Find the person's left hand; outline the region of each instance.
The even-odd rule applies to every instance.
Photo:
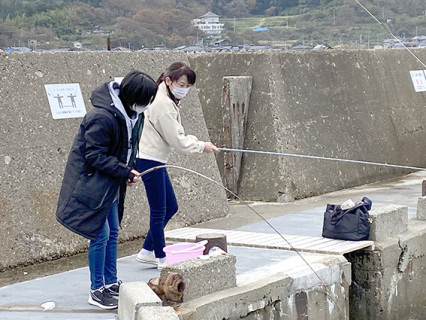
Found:
[[[127,186],[131,187],[135,185],[137,183],[141,181],[141,174],[137,171],[133,169],[131,171],[134,175],[133,181],[127,180]]]
[[[127,181],[127,185],[128,187],[132,187],[137,184],[136,183],[136,182],[128,180]]]

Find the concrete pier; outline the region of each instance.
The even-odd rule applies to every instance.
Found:
[[[81,119],[53,119],[48,101],[45,84],[79,84],[86,107],[90,108],[89,93],[101,83],[123,76],[132,69],[139,69],[157,77],[170,63],[180,60],[188,63],[198,73],[196,86],[182,102],[182,119],[187,132],[217,144],[223,141],[224,126],[222,105],[223,79],[227,77],[247,77],[251,79],[250,107],[247,113],[244,149],[360,160],[425,167],[423,151],[426,146],[426,94],[414,92],[409,71],[419,69],[418,63],[405,51],[333,51],[318,52],[280,52],[274,51],[188,55],[178,52],[91,52],[0,54],[2,77],[0,112],[1,129],[0,134],[0,209],[2,213],[0,243],[0,270],[69,256],[87,250],[88,241],[56,224],[54,213],[67,155]],[[225,290],[236,290],[230,296],[241,302],[237,309],[245,317],[264,317],[282,312],[293,312],[289,319],[310,315],[308,305],[314,303],[325,317],[336,318],[338,314],[363,319],[391,319],[426,318],[424,307],[425,224],[424,199],[419,200],[423,170],[406,179],[421,179],[416,188],[395,182],[384,182],[372,188],[366,184],[400,176],[410,172],[406,169],[288,157],[242,155],[237,188],[240,198],[249,201],[274,202],[263,206],[253,203],[251,208],[264,214],[270,225],[250,219],[257,214],[245,206],[234,206],[232,216],[226,193],[220,185],[224,178],[223,164],[213,155],[200,154],[187,156],[172,154],[170,163],[194,170],[212,178],[218,185],[182,170],[169,170],[181,209],[166,227],[170,230],[188,226],[218,226],[223,220],[227,229],[268,233],[272,226],[284,234],[311,237],[321,235],[322,214],[326,203],[341,203],[353,196],[368,196],[373,202],[373,229],[374,249],[345,254],[344,258],[351,264],[352,275],[350,288],[346,262],[334,257],[318,263],[318,272],[333,280],[325,285],[337,298],[346,299],[348,289],[350,303],[340,306],[344,313],[337,313],[324,297],[324,291],[313,285],[312,273],[277,275],[273,261],[293,259],[295,252],[249,247],[233,247],[230,253],[237,257],[236,267],[237,287]],[[52,313],[61,319],[95,319],[106,314],[87,305],[88,283],[87,268],[1,288],[0,319],[32,319]],[[145,237],[148,227],[148,206],[143,187],[139,185],[128,192],[120,242]],[[130,257],[121,261],[123,282],[147,281],[159,273],[155,270],[145,270]],[[210,304],[204,301],[192,305],[187,314],[196,315],[217,306],[223,316],[226,312],[225,294],[215,292],[221,296]],[[249,298],[246,279],[262,274],[268,285]],[[295,289],[278,295],[272,279],[282,283],[291,282]],[[54,310],[45,310],[44,302],[55,302]],[[272,296],[265,299],[259,292],[270,290]],[[351,194],[343,189],[362,185]],[[415,54],[426,61],[426,50]],[[236,119],[244,119],[244,113],[240,109]],[[132,317],[139,317],[139,312],[132,312]],[[255,284],[261,289],[261,278]],[[397,206],[382,211],[384,206]]]

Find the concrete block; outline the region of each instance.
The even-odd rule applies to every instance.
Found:
[[[207,259],[202,259],[198,258],[171,265],[163,269],[160,276],[166,277],[168,273],[173,272],[180,274],[182,276],[185,283],[185,290],[183,296],[183,302],[225,289],[231,288],[236,286],[236,270],[235,266],[236,262],[236,257],[232,255],[220,255],[222,256],[210,257]]]
[[[348,302],[349,284],[342,276],[343,272],[347,272],[348,262],[343,256],[322,256],[307,255],[308,262],[316,261],[312,266],[315,272],[302,260],[298,257],[301,262],[298,274],[288,275],[289,268],[286,261],[282,261],[270,266],[269,271],[264,268],[260,268],[261,277],[257,277],[256,270],[249,271],[255,280],[245,284],[182,303],[177,311],[181,320],[249,319],[322,319],[337,320],[348,319],[349,309]],[[326,281],[325,288],[322,279]],[[299,288],[304,282],[303,289]],[[315,273],[319,274],[319,280]]]
[[[120,296],[118,308],[118,316],[120,320],[134,320],[138,319],[137,314],[140,308],[150,306],[162,306],[162,302],[160,298],[151,290],[145,282],[130,282],[121,284],[120,289]]]
[[[426,221],[413,219],[409,223],[408,230],[396,236],[376,242],[375,250],[365,250],[354,252],[348,258],[352,265],[354,283],[351,288],[350,294],[351,308],[351,319],[425,319],[425,298],[424,294],[426,283],[426,256],[425,252],[426,234]]]
[[[419,150],[424,150],[426,131],[422,122],[426,113],[424,95],[412,95],[409,81],[397,88],[391,84],[403,83],[400,72],[410,67],[410,60],[402,57],[403,53],[392,53],[363,50],[362,54],[343,50],[326,51],[321,53],[295,50],[280,51],[276,50],[256,51],[219,54],[196,54],[187,56],[191,65],[197,72],[197,89],[212,141],[220,141],[224,135],[223,128],[219,125],[223,111],[221,104],[222,77],[230,75],[248,75],[253,77],[253,89],[251,95],[244,149],[300,154],[343,156],[348,159],[358,159],[361,150],[376,150],[369,160],[391,163],[399,163],[403,154],[405,163],[422,163],[423,154]],[[364,166],[361,171],[359,166],[344,162],[310,160],[288,157],[249,156],[245,153],[243,160],[239,197],[256,201],[269,201],[299,199],[389,178],[408,173],[405,169],[388,168],[380,166]],[[388,80],[378,91],[376,84],[385,73]],[[383,104],[390,112],[377,121],[376,115],[382,114]],[[410,112],[400,106],[400,101],[409,101]],[[395,138],[377,134],[377,132],[393,132]],[[400,63],[396,72],[393,61],[398,59]],[[358,128],[353,132],[348,132],[347,128]],[[342,73],[351,75],[342,80]],[[372,114],[368,120],[364,114]],[[223,163],[219,170],[224,172]]]
[[[384,239],[406,231],[408,227],[408,207],[399,205],[390,205],[371,210],[369,213],[372,220],[369,239],[370,240],[376,241]]]
[[[249,284],[228,289],[213,293],[205,297],[201,297],[188,302],[183,303],[178,310],[178,314],[182,320],[203,320],[226,319],[238,319],[243,318],[250,313],[263,308],[269,303],[278,301],[287,296],[287,288],[291,283],[291,278],[285,274],[278,274],[265,277]]]
[[[177,314],[173,308],[171,307],[143,307],[138,310],[137,315],[137,320],[179,320],[179,318]],[[120,320],[122,320],[121,317]]]
[[[418,198],[417,209],[417,219],[426,220],[426,196],[425,196]]]

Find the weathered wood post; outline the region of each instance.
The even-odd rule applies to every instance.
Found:
[[[228,76],[223,78],[223,87],[221,103],[223,112],[224,144],[225,148],[238,149],[243,149],[247,124],[247,117],[252,86],[252,76]],[[225,152],[224,161],[224,183],[227,188],[236,194],[238,194],[240,182],[241,162],[243,154],[240,152]]]

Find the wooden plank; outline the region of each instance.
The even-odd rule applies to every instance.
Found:
[[[278,235],[274,234],[263,234],[261,237],[257,236],[258,241],[262,243],[263,244],[268,243],[272,243],[277,241],[275,240],[281,239],[283,241]]]
[[[259,237],[254,234],[247,233],[243,233],[235,234],[237,233],[233,233],[226,236],[229,241],[235,242],[239,242],[243,243],[245,240],[254,239],[252,238],[257,238]]]
[[[354,251],[368,247],[374,245],[374,241],[343,241],[343,243],[335,243],[335,244],[324,247],[318,246],[311,247],[308,249],[313,250],[320,250],[320,251],[325,253],[329,253],[334,252],[332,253],[342,254]]]
[[[289,241],[290,245],[279,235],[274,233],[261,233],[230,230],[208,229],[188,227],[184,228],[166,231],[165,234],[167,241],[171,240],[191,242],[195,241],[197,235],[209,233],[217,233],[224,234],[227,238],[228,245],[287,250],[303,252],[308,252],[322,254],[343,254],[372,246],[374,247],[374,241],[349,241],[334,239],[319,237],[299,236],[295,235],[283,235],[284,238]]]
[[[292,237],[284,236],[284,239],[281,237],[277,235],[276,241],[271,242],[271,245],[281,246],[282,245],[289,246],[289,242],[290,244],[292,243],[292,239],[296,238],[294,237]]]
[[[304,237],[294,241],[292,241],[290,242],[292,246],[303,246],[311,242],[319,241],[317,240],[322,238],[316,237]]]
[[[320,243],[315,245],[310,246],[311,249],[326,248],[332,250],[337,247],[337,248],[342,246],[347,242],[343,240],[335,240],[330,242],[325,245]]]
[[[327,246],[335,244],[335,240],[331,239],[316,237],[314,238],[313,236],[313,238],[302,243],[295,244],[299,247],[307,248],[320,246],[323,247],[327,247]]]

